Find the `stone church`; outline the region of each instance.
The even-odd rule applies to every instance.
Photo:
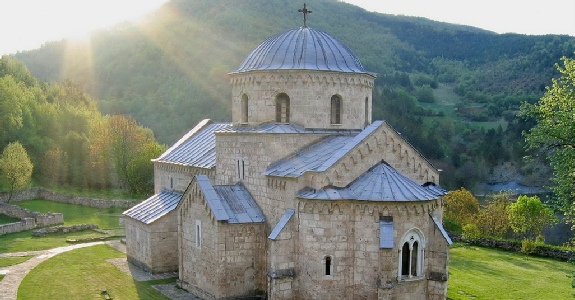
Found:
[[[442,226],[442,197],[446,192],[439,187],[439,171],[385,121],[372,121],[372,93],[375,75],[366,71],[352,51],[328,33],[305,26],[272,36],[256,47],[230,76],[232,89],[232,123],[217,123],[207,120],[201,122],[158,158],[154,160],[156,194],[124,213],[128,261],[150,272],[179,271],[179,287],[205,299],[445,299],[447,290],[449,237]]]

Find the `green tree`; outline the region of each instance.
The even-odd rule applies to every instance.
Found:
[[[487,237],[502,238],[506,238],[511,229],[507,212],[507,208],[510,203],[509,196],[506,192],[502,192],[495,195],[489,200],[487,205],[481,207],[477,220],[477,224],[482,235]]]
[[[541,150],[549,159],[554,172],[552,179],[553,185],[552,189],[555,196],[554,202],[560,209],[564,211],[569,221],[575,222],[575,117],[575,73],[575,59],[562,57],[563,66],[555,65],[561,74],[559,78],[553,79],[551,87],[547,87],[545,94],[536,104],[530,104],[526,103],[521,106],[522,116],[535,119],[536,125],[524,134],[529,148]]]
[[[11,143],[4,149],[0,158],[0,175],[4,181],[9,185],[9,196],[7,202],[9,203],[11,200],[15,191],[22,189],[29,184],[32,176],[33,166],[27,153],[23,146],[18,142]]]
[[[529,196],[520,195],[515,203],[510,204],[507,208],[507,212],[511,227],[514,232],[521,234],[523,238],[533,239],[539,235],[541,235],[544,229],[552,225],[557,222],[557,218],[553,215],[553,210],[549,208],[536,196],[529,197]]]
[[[460,231],[464,226],[475,222],[475,219],[479,210],[479,204],[477,198],[464,188],[460,189],[455,191],[451,191],[444,197],[445,203],[445,208],[444,221],[448,230]]]

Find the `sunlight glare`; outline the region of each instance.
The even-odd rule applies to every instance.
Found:
[[[44,43],[70,37],[79,38],[87,36],[90,32],[100,28],[108,27],[126,21],[130,21],[143,16],[164,4],[167,0],[79,0],[11,0],[3,3],[0,12],[0,27],[6,29],[11,28],[15,29],[3,31],[3,42],[0,46],[0,54],[7,54],[40,47]]]

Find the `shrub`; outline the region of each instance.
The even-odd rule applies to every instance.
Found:
[[[479,239],[481,237],[481,233],[477,225],[472,223],[468,224],[466,224],[463,228],[462,239],[467,241],[471,241]]]

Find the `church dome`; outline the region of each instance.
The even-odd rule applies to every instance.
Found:
[[[299,28],[285,31],[264,41],[251,52],[236,71],[238,73],[257,70],[308,70],[331,71],[357,73],[367,73],[363,67],[360,61],[351,50],[338,40],[325,32],[304,26]]]

